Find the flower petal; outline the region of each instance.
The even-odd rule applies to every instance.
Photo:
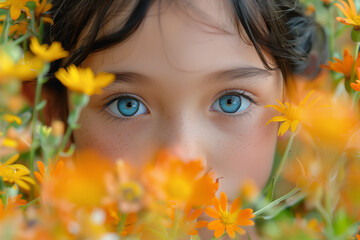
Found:
[[[222,211],[227,211],[227,197],[225,193],[223,192],[221,192],[220,195],[220,206]]]

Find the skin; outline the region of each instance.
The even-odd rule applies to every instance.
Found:
[[[118,73],[119,79],[103,90],[102,94],[92,96],[89,103],[82,112],[80,119],[81,128],[75,131],[74,138],[77,148],[93,148],[110,158],[115,160],[121,158],[138,166],[142,165],[161,149],[167,149],[186,161],[200,157],[208,169],[212,169],[215,173],[216,178],[221,178],[219,191],[227,193],[230,199],[234,199],[243,180],[252,178],[260,188],[264,186],[270,174],[277,138],[278,126],[273,123],[265,125],[276,114],[273,109],[263,106],[275,103],[275,99],[281,99],[283,92],[283,81],[279,71],[266,71],[253,46],[245,44],[233,26],[226,7],[218,1],[205,1],[196,1],[196,11],[174,7],[163,8],[159,16],[157,5],[152,6],[141,27],[128,39],[124,42],[90,56],[83,62],[82,67],[90,67],[96,72],[109,72]],[[228,89],[242,92],[254,100],[246,110],[231,115],[214,109],[214,102],[225,94]],[[108,107],[104,107],[108,102],[124,93],[129,94],[142,102],[148,108],[144,113],[128,118],[118,116]],[[235,68],[241,68],[234,74],[214,74]],[[139,74],[136,78],[123,78],[122,72]],[[205,21],[216,24],[220,29],[201,23]],[[199,10],[206,14],[205,20],[195,13]],[[114,24],[120,20],[114,19]],[[247,99],[242,99],[244,105]]]

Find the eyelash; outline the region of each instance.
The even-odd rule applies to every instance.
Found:
[[[220,96],[217,96],[213,99],[212,104],[217,100],[224,96],[229,95],[235,95],[237,96],[246,98],[248,100],[253,104],[258,105],[258,104],[250,95],[248,91],[235,89],[227,89],[229,90],[222,91]],[[131,94],[127,92],[120,92],[116,94],[115,94],[108,98],[107,102],[104,105],[100,110],[102,113],[107,108],[113,103],[118,100],[122,98],[130,97],[138,100],[142,102],[143,103],[144,101],[138,97]],[[228,114],[224,112],[222,114],[233,119],[235,119],[241,117],[250,117],[251,115],[252,109],[247,109],[242,112],[238,114]],[[114,120],[119,120],[123,121],[132,120],[135,118],[129,117],[119,117],[115,116],[112,114],[105,114],[109,119]],[[147,109],[149,108],[144,104]]]

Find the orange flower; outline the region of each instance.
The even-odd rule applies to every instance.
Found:
[[[350,83],[351,87],[356,91],[360,91],[360,80],[357,80],[356,79],[356,83]],[[359,79],[360,79],[360,67],[355,68],[357,69],[357,74]]]
[[[208,224],[208,228],[211,230],[215,230],[214,237],[217,238],[223,235],[226,229],[227,234],[232,238],[235,238],[236,232],[242,235],[245,234],[245,230],[238,226],[251,226],[255,223],[249,219],[255,217],[253,210],[249,208],[245,209],[240,209],[241,205],[241,199],[239,198],[235,199],[231,206],[230,211],[228,211],[227,200],[227,196],[222,191],[220,195],[220,201],[216,196],[213,200],[213,204],[214,208],[208,207],[205,210],[206,214],[216,219]]]
[[[45,185],[45,189],[47,184],[53,184],[54,187],[49,186],[49,190],[48,194],[50,199],[62,199],[79,206],[95,206],[101,203],[102,200],[106,194],[104,179],[105,174],[112,168],[112,166],[109,160],[102,157],[95,152],[90,150],[85,152],[77,152],[74,161],[74,166],[71,170],[68,166],[62,170],[61,181],[51,181]]]
[[[218,183],[214,181],[214,176],[212,172],[203,174],[204,167],[200,159],[187,162],[182,161],[182,160],[164,151],[160,153],[156,163],[146,167],[143,181],[152,193],[156,200],[168,201],[173,201],[182,206],[189,205],[195,207],[209,204],[212,198],[214,197],[218,187]]]
[[[340,0],[341,4],[337,3],[334,4],[342,11],[342,12],[346,17],[347,18],[337,17],[336,20],[344,24],[349,25],[353,25],[356,29],[359,28],[360,28],[360,16],[357,15],[356,8],[354,3],[353,0],[348,0],[348,3],[342,0]]]
[[[27,204],[27,201],[23,199],[21,194],[20,194],[18,195],[17,195],[8,199],[8,201],[6,209],[5,209],[2,201],[0,201],[0,219],[4,218],[9,213],[17,207],[19,206],[23,206],[23,205]]]
[[[105,205],[104,208],[106,215],[106,223],[114,228],[114,232],[115,231],[119,232],[121,236],[126,236],[132,234],[136,230],[142,229],[141,228],[141,226],[137,226],[138,218],[136,213],[126,213],[128,214],[120,213],[119,215],[119,210],[116,205],[117,204],[111,204]],[[124,221],[122,227],[121,225],[119,229],[119,223],[120,225],[121,221]]]
[[[327,65],[321,65],[322,68],[324,68],[332,70],[336,72],[343,73],[345,77],[345,79],[349,79],[351,75],[352,71],[352,69],[354,62],[354,58],[345,48],[344,53],[343,61],[337,58],[332,58],[336,61],[335,62],[331,62],[331,61],[328,62],[329,66]],[[355,65],[356,69],[358,67],[360,67],[360,55],[359,55],[356,60]]]
[[[357,240],[360,240],[360,234],[356,234]],[[359,232],[360,230],[360,225],[359,227]]]
[[[189,235],[196,235],[199,233],[197,229],[202,228],[207,226],[208,222],[203,220],[199,221],[196,221],[200,216],[203,212],[203,209],[197,209],[192,211],[192,207],[189,206],[185,207],[184,211],[181,211],[181,219],[175,219],[176,217],[176,211],[180,209],[172,207],[169,210],[169,216],[171,221],[170,228],[173,227],[178,220],[180,221],[180,227],[184,228],[184,232]]]
[[[39,161],[37,163],[39,170],[39,172],[34,172],[34,175],[37,180],[41,183],[43,183],[47,178],[48,177],[52,178],[56,181],[60,179],[64,166],[64,162],[60,160],[56,163],[55,167],[51,166],[50,168],[49,175],[46,175],[45,164],[44,166],[43,162]]]
[[[7,0],[7,1],[0,3],[0,8],[9,7],[10,9],[10,15],[13,20],[17,20],[20,17],[21,11],[25,11],[28,18],[31,18],[31,15],[28,7],[26,7],[27,2],[33,1],[31,0]]]

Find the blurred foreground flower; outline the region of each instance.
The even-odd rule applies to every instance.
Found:
[[[44,62],[40,59],[27,54],[18,61],[14,61],[4,50],[0,50],[0,63],[1,61],[0,70],[0,83],[10,79],[15,78],[21,80],[31,80],[35,79],[40,72],[43,67]]]
[[[216,196],[213,200],[213,207],[215,208],[207,207],[205,210],[206,214],[211,217],[216,219],[208,224],[208,228],[211,230],[215,230],[214,235],[215,238],[218,238],[224,234],[225,230],[231,238],[235,238],[236,232],[242,235],[245,234],[245,230],[238,226],[251,226],[255,223],[249,219],[255,217],[253,210],[249,208],[245,209],[240,209],[241,205],[241,199],[239,198],[235,199],[231,206],[230,211],[228,209],[228,203],[226,194],[221,191],[219,200]]]
[[[166,202],[173,201],[182,206],[189,205],[195,207],[201,206],[209,204],[211,200],[215,195],[218,188],[218,184],[214,179],[214,173],[204,173],[204,167],[200,159],[187,162],[173,156],[164,151],[160,153],[158,158],[154,164],[147,166],[144,173],[144,182],[154,195],[155,199],[164,201]]]
[[[174,208],[170,208],[169,213],[171,222],[169,227],[172,228],[176,227],[178,228],[180,227],[175,225],[178,224],[180,220],[180,225],[184,229],[180,229],[180,231],[183,230],[184,233],[190,235],[195,235],[199,234],[198,229],[202,228],[207,226],[208,222],[203,220],[199,221],[197,221],[197,220],[203,212],[203,209],[195,209],[195,210],[188,206],[186,207],[185,207],[184,211],[179,212],[179,209]],[[175,230],[179,231],[179,228]],[[181,216],[179,220],[179,215]]]

